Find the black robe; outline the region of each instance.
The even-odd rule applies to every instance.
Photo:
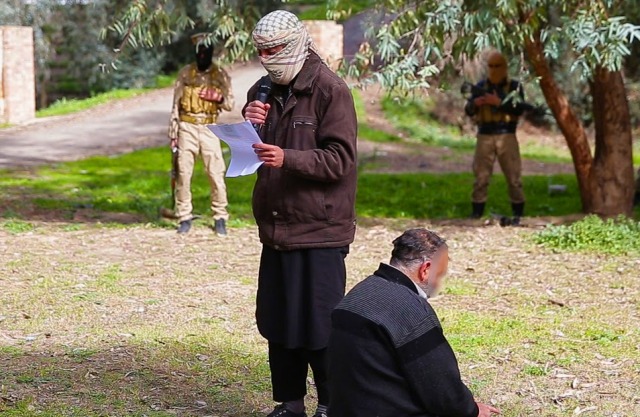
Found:
[[[263,337],[288,349],[298,349],[319,350],[327,347],[331,328],[331,312],[344,296],[346,281],[346,270],[344,260],[348,253],[348,247],[332,248],[305,249],[286,251],[277,250],[265,245],[262,251],[259,274],[256,317],[259,331]]]

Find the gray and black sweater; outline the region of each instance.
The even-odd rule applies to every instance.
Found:
[[[434,311],[427,301],[419,296],[414,283],[400,271],[382,263],[376,273],[356,285],[336,308],[332,315],[332,333],[329,345],[329,367],[331,402],[328,415],[336,417],[478,417],[478,408],[470,391],[461,380],[457,360],[443,333],[440,323]]]

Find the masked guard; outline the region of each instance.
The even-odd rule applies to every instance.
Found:
[[[521,158],[516,133],[519,118],[524,112],[524,94],[521,84],[516,80],[509,79],[507,71],[507,61],[501,53],[494,51],[487,57],[487,78],[479,82],[465,107],[466,114],[474,119],[478,127],[476,147],[473,164],[475,179],[472,197],[472,218],[481,218],[484,212],[489,184],[496,157],[506,178],[514,219],[509,223],[518,224],[524,212],[525,199],[521,177]]]
[[[178,165],[175,198],[176,216],[179,222],[178,233],[185,234],[190,230],[193,218],[192,207],[191,181],[196,157],[201,154],[211,187],[211,209],[214,221],[214,229],[219,236],[226,235],[226,223],[228,219],[226,187],[224,176],[226,168],[219,140],[205,125],[214,124],[222,111],[231,111],[235,105],[231,87],[231,80],[227,73],[212,61],[214,53],[214,46],[207,42],[207,34],[202,33],[191,36],[194,47],[196,61],[182,69],[179,74],[175,85],[172,111],[168,135],[171,147],[178,149]]]

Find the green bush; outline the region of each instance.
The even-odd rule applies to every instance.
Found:
[[[623,217],[612,219],[604,220],[597,216],[592,215],[568,226],[550,226],[535,235],[535,243],[554,249],[572,251],[587,251],[600,252],[612,254],[640,253],[640,222]]]

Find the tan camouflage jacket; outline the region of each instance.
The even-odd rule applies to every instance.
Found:
[[[223,69],[214,64],[205,72],[198,71],[196,64],[192,63],[181,70],[175,82],[173,104],[168,134],[169,138],[178,138],[180,120],[191,122],[195,120],[204,123],[215,123],[220,112],[233,110],[234,105],[234,97],[232,92],[230,76]],[[221,103],[217,103],[206,101],[200,98],[199,93],[205,88],[215,88],[225,97]]]

